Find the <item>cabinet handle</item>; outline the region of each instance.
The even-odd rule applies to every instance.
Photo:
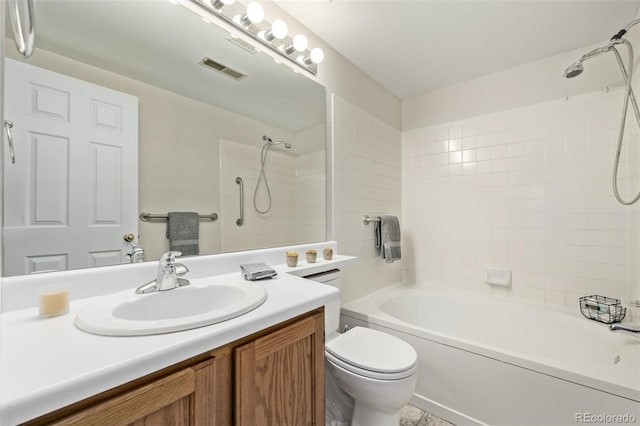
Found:
[[[19,0],[10,0],[8,4],[9,8],[9,13],[16,46],[19,52],[23,57],[28,58],[32,55],[34,49],[35,35],[35,13],[33,0],[24,0],[26,15],[26,20],[28,25],[26,29],[26,34],[23,25],[20,9]]]
[[[13,142],[12,137],[11,128],[13,127],[13,123],[11,121],[5,120],[4,123],[4,127],[6,131],[9,148],[9,152],[12,164],[15,164],[15,154]]]
[[[244,217],[244,196],[243,181],[241,177],[236,177],[235,183],[236,182],[239,186],[239,195],[240,203],[239,201],[240,209],[240,217],[236,220],[236,224],[237,226],[241,226],[243,225]]]

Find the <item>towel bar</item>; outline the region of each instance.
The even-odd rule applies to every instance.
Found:
[[[373,222],[380,222],[380,217],[369,217],[368,215],[364,215],[363,218],[363,223],[366,225]]]
[[[168,214],[153,214],[146,212],[142,212],[139,216],[142,221],[150,221],[155,219],[158,220],[162,220],[166,221],[168,218]],[[215,221],[219,218],[217,213],[212,213],[205,215],[199,215],[200,220],[208,220]]]

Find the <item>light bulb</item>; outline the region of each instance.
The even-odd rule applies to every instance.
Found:
[[[317,47],[311,50],[310,54],[310,58],[312,62],[316,64],[320,64],[324,59],[324,53],[322,49]]]
[[[303,35],[301,34],[297,34],[293,39],[293,46],[296,51],[300,52],[305,51],[308,45],[308,41],[307,38]]]
[[[305,59],[303,55],[299,55],[296,59],[298,63],[299,63],[303,65],[304,65],[304,59]]]
[[[277,19],[272,24],[271,32],[275,38],[280,40],[284,39],[287,35],[288,31],[288,27],[287,25],[284,21]]]
[[[264,9],[259,3],[255,2],[248,3],[246,15],[251,23],[258,24],[262,22],[264,18]]]

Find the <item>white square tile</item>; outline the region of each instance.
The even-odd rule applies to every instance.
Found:
[[[465,149],[462,153],[462,161],[465,163],[474,161],[475,163],[476,159],[476,149]]]
[[[491,157],[492,159],[496,159],[507,158],[509,155],[509,145],[499,145],[497,146],[493,146],[492,148]]]
[[[476,148],[477,145],[476,136],[465,136],[463,139],[463,149],[468,150],[466,149]]]
[[[402,200],[406,235],[414,239],[415,252],[413,274],[419,282],[439,282],[473,291],[492,292],[475,274],[482,265],[497,262],[512,265],[514,285],[507,295],[560,306],[575,306],[577,297],[595,289],[615,294],[628,294],[631,271],[640,282],[640,266],[629,267],[629,259],[640,258],[640,210],[632,217],[629,209],[618,205],[611,195],[610,181],[611,163],[615,149],[615,119],[588,115],[601,107],[592,108],[589,96],[571,97],[570,103],[555,101],[498,113],[403,134],[402,153]],[[372,156],[349,148],[355,158],[342,154],[340,161],[357,175],[346,180],[358,182],[357,190],[346,194],[347,199],[358,200],[364,205],[369,202],[362,194],[371,194],[376,198],[400,200],[385,184],[399,173],[387,165],[381,155],[393,153],[380,145]],[[637,243],[629,244],[631,227],[636,229]],[[609,106],[611,95],[596,94],[593,99],[606,98]],[[640,179],[640,166],[636,168],[630,178]],[[625,177],[629,173],[627,161],[620,168]],[[621,187],[626,190],[627,182],[622,178]],[[384,189],[371,191],[371,184]],[[363,169],[367,179],[359,178]]]
[[[490,147],[492,144],[491,134],[478,134],[476,140],[476,144],[478,148],[486,147]]]
[[[449,164],[454,164],[461,163],[462,161],[462,152],[460,151],[456,151],[454,152],[450,152],[449,155]]]
[[[472,175],[476,173],[476,168],[477,170],[476,163],[474,162],[468,162],[462,164],[462,174],[465,175]]]

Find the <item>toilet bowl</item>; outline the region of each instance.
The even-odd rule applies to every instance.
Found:
[[[325,426],[397,426],[399,422],[399,411],[411,398],[415,389],[417,378],[417,353],[413,347],[397,337],[372,329],[361,327],[354,327],[341,334],[337,333],[340,314],[340,301],[336,298],[336,302],[325,305]],[[304,277],[312,280],[340,288],[340,270],[332,270]]]
[[[326,374],[330,376],[338,387],[353,399],[353,407],[351,419],[327,419],[326,425],[350,424],[354,426],[391,426],[399,424],[399,410],[411,399],[416,385],[417,375],[417,354],[409,344],[393,336],[374,330],[361,327],[354,328],[325,343]]]

